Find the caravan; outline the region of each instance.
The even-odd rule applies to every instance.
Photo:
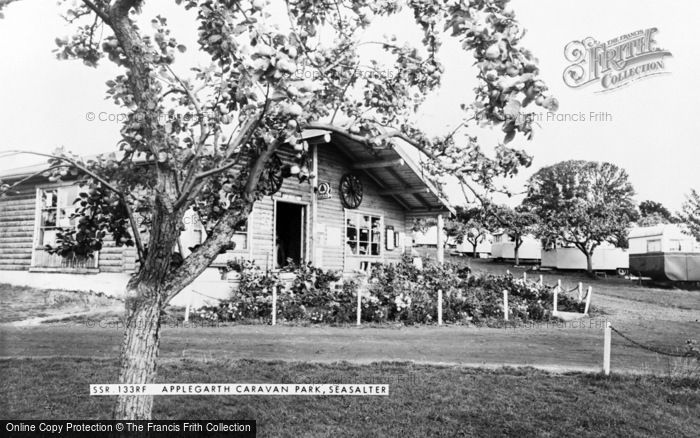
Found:
[[[679,282],[700,281],[700,244],[690,235],[685,233],[681,226],[674,224],[661,224],[650,227],[638,227],[631,230],[629,236],[630,270],[634,274],[650,277],[655,280],[664,281],[670,280]]]
[[[515,260],[515,242],[509,237],[507,233],[501,232],[493,234],[493,242],[491,246],[491,258],[497,260]],[[518,255],[521,262],[527,262],[531,263],[540,261],[542,248],[540,241],[533,236],[528,235],[523,237],[523,242],[519,248]]]
[[[542,250],[541,268],[546,268],[564,270],[587,270],[587,260],[585,255],[576,247],[557,247]],[[610,244],[604,244],[594,250],[592,258],[592,267],[594,271],[615,271],[619,275],[625,275],[629,269],[629,258],[628,251],[624,249],[616,247]]]

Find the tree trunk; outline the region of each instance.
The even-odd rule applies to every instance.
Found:
[[[472,243],[473,247],[472,257],[475,258],[476,258],[477,250],[477,243]]]
[[[514,247],[514,258],[515,266],[519,266],[519,249],[520,245],[518,244],[517,243]]]
[[[127,326],[122,346],[119,384],[152,384],[156,376],[156,367],[160,336],[160,314],[170,299],[192,282],[206,269],[218,254],[221,247],[230,241],[236,226],[248,216],[253,206],[251,202],[240,205],[238,211],[227,221],[220,221],[213,230],[212,234],[198,250],[190,255],[178,269],[171,269],[172,251],[180,233],[179,224],[182,220],[182,216],[162,209],[154,220],[150,238],[147,257],[138,274],[132,278],[127,288]],[[119,395],[113,418],[121,420],[151,419],[153,396],[141,395]]]
[[[160,315],[162,308],[162,301],[160,295],[154,290],[147,299],[132,302],[131,308],[127,310],[127,324],[121,352],[121,367],[119,379],[119,383],[140,384],[148,384],[153,383],[156,375],[156,362],[158,354],[160,339]],[[119,395],[113,418],[120,420],[144,420],[151,419],[153,396],[145,395]]]
[[[593,274],[592,259],[592,253],[586,253],[587,267],[587,272],[591,275]]]
[[[121,351],[119,384],[152,384],[156,375],[156,362],[159,348],[160,332],[160,315],[166,303],[163,285],[172,270],[171,266],[173,251],[180,233],[182,214],[175,212],[171,212],[163,205],[159,203],[154,214],[147,254],[141,265],[139,272],[129,282],[125,301],[126,313],[126,327]],[[151,418],[153,395],[119,395],[113,418],[120,420],[142,420]]]

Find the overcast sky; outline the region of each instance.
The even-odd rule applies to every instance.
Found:
[[[533,141],[518,140],[516,144],[534,155],[534,165],[509,184],[514,191],[520,189],[527,176],[542,166],[568,159],[610,161],[628,170],[639,200],[650,199],[662,202],[673,210],[678,210],[691,186],[700,189],[700,156],[698,139],[700,88],[697,77],[700,70],[700,3],[696,0],[657,1],[623,0],[589,0],[585,2],[557,0],[513,0],[512,7],[528,33],[523,42],[539,59],[543,77],[560,102],[560,114],[585,114],[586,122],[542,121]],[[96,70],[75,62],[57,61],[52,53],[55,37],[71,33],[58,14],[56,2],[43,0],[21,0],[7,7],[5,20],[0,20],[0,150],[17,148],[48,151],[61,144],[78,153],[87,154],[113,149],[119,137],[119,124],[112,122],[86,121],[86,112],[119,112],[105,97],[105,83],[117,71],[108,63]],[[665,60],[669,74],[646,79],[609,93],[595,93],[592,88],[570,89],[563,83],[562,74],[568,63],[564,57],[564,46],[571,41],[591,36],[601,41],[649,27],[658,27],[657,45],[672,52],[673,57]],[[458,105],[470,94],[475,82],[470,67],[473,57],[447,42],[442,58],[447,67],[443,87],[422,109],[423,128],[431,133],[440,133],[459,122]],[[395,32],[402,38],[414,40],[418,34],[400,23],[381,23],[381,32]],[[1,169],[30,163],[25,158],[0,162]],[[607,121],[588,121],[591,112],[609,113]],[[478,133],[485,144],[497,142],[496,134]],[[449,192],[454,203],[463,203],[460,193],[454,186]],[[179,28],[177,34],[184,42],[192,41],[193,36]]]

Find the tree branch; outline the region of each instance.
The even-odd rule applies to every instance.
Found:
[[[69,165],[57,165],[51,167],[47,169],[44,169],[26,177],[9,186],[9,187],[0,193],[1,195],[10,191],[16,187],[29,180],[33,178],[41,175],[49,171],[63,167],[69,167]]]
[[[98,16],[102,21],[111,26],[109,17],[106,12],[97,6],[96,4],[89,0],[82,0],[82,2]]]

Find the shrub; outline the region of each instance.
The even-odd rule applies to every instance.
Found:
[[[277,309],[278,319],[291,321],[304,320],[311,322],[348,322],[354,313],[352,305],[357,286],[356,282],[346,282],[341,285],[335,284],[342,278],[338,272],[327,271],[314,267],[310,264],[290,265],[286,271],[292,274],[291,282],[283,282],[277,273],[265,272],[252,262],[246,261],[233,261],[228,264],[224,272],[237,271],[240,275],[239,286],[233,290],[231,298],[222,302],[218,305],[201,308],[198,313],[201,318],[223,321],[258,320],[270,320],[272,311],[272,288],[278,287]]]
[[[272,288],[280,285],[277,304],[279,320],[319,323],[348,323],[356,319],[357,292],[361,289],[362,320],[366,322],[400,322],[406,324],[428,324],[436,322],[438,290],[443,290],[443,321],[449,323],[486,323],[503,320],[502,299],[503,289],[508,291],[510,321],[541,321],[551,318],[553,307],[553,288],[513,277],[488,275],[478,276],[471,275],[469,269],[449,263],[442,264],[427,263],[421,271],[412,264],[410,258],[406,257],[396,264],[377,265],[373,268],[365,285],[361,286],[355,281],[342,281],[339,272],[321,270],[309,264],[293,265],[288,268],[292,278],[287,282],[282,282],[277,274],[264,272],[252,262],[234,262],[230,268],[240,273],[240,285],[232,294],[232,298],[215,306],[200,309],[200,317],[221,321],[270,320],[271,314]],[[583,311],[584,305],[560,293],[558,306],[561,311]]]

